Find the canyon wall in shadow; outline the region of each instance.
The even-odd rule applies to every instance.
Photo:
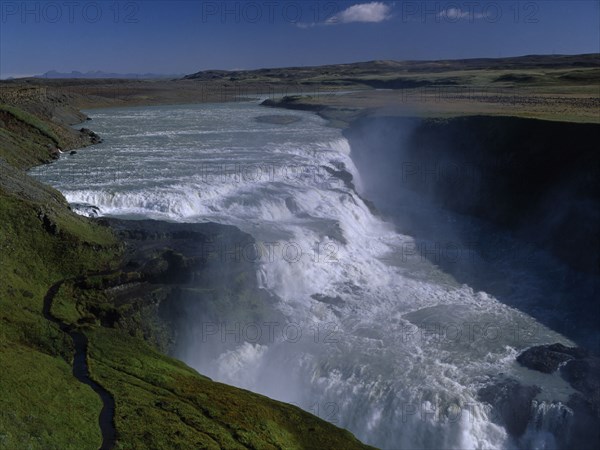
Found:
[[[361,193],[374,202],[381,214],[395,223],[399,231],[414,237],[419,248],[410,253],[418,253],[454,276],[456,280],[493,294],[501,301],[524,310],[540,320],[585,345],[598,346],[597,338],[582,330],[597,330],[598,305],[596,299],[599,285],[600,263],[600,183],[599,179],[600,155],[596,150],[600,125],[556,122],[510,117],[471,116],[442,119],[424,119],[379,115],[375,113],[358,118],[344,132],[352,147],[352,157],[360,174]],[[465,257],[449,257],[461,251]]]

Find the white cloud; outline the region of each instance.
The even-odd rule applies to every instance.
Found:
[[[486,17],[486,15],[482,13],[477,13],[470,11],[465,11],[459,8],[452,7],[443,10],[437,15],[439,18],[443,18],[449,21],[457,21],[461,19],[471,19],[469,20],[478,19],[482,19]]]
[[[390,18],[391,6],[381,2],[369,2],[371,3],[356,4],[332,16],[325,21],[326,24],[342,24],[359,22],[368,23],[378,23],[386,20]]]

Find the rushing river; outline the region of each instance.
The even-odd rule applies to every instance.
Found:
[[[554,399],[566,399],[573,390],[557,376],[537,374],[518,367],[514,356],[530,345],[558,342],[573,344],[520,311],[501,303],[488,293],[463,285],[414,252],[414,240],[374,214],[361,197],[361,177],[351,159],[351,149],[339,130],[327,127],[324,120],[308,112],[276,112],[296,120],[278,124],[256,118],[274,113],[253,103],[201,105],[93,110],[91,127],[106,141],[31,171],[38,178],[58,188],[71,203],[96,205],[103,215],[151,218],[185,222],[212,221],[234,225],[254,236],[263,249],[256,274],[261,286],[276,297],[275,307],[287,322],[278,328],[264,324],[226,324],[225,337],[234,340],[219,354],[201,349],[211,343],[202,332],[176,356],[212,378],[292,403],[352,431],[362,441],[384,448],[502,448],[551,446],[552,437],[542,429],[530,429],[518,443],[492,418],[489,406],[478,400],[477,391],[501,373],[544,386]],[[345,171],[353,175],[354,188],[339,177]],[[252,339],[259,333],[270,333],[268,341]]]

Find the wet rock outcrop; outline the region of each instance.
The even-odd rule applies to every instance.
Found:
[[[537,394],[541,392],[540,388],[536,386],[524,386],[516,380],[511,378],[501,378],[479,390],[478,394],[480,399],[492,405],[499,421],[504,424],[505,428],[512,436],[519,437],[523,435],[529,423],[533,417],[532,403]]]
[[[587,353],[584,349],[567,347],[559,343],[555,344],[538,346],[529,348],[517,356],[517,361],[522,365],[530,369],[539,371],[545,373],[551,373],[557,370],[562,363],[578,358],[586,357]]]
[[[569,428],[564,430],[556,429],[558,441],[564,440],[575,446],[572,448],[595,448],[600,442],[600,358],[592,355],[585,350],[577,347],[568,347],[557,343],[549,345],[543,345],[532,347],[519,354],[517,360],[520,364],[530,369],[549,374],[557,372],[576,392],[570,395],[566,405],[569,409],[572,416],[569,421]]]

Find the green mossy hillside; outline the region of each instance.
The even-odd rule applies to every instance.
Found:
[[[0,393],[0,449],[71,449],[98,448],[101,439],[97,416],[101,406],[100,398],[89,388],[72,377],[72,341],[55,326],[44,319],[42,313],[43,299],[48,289],[54,282],[81,272],[115,266],[121,254],[120,245],[109,229],[100,227],[70,212],[66,203],[59,193],[29,178],[22,172],[0,161]]]
[[[34,102],[21,105],[11,105],[0,103],[0,158],[16,168],[26,169],[39,164],[50,162],[58,157],[58,149],[66,150],[85,146],[97,141],[98,137],[90,134],[87,130],[77,131],[69,126],[85,119],[85,115],[74,114],[69,106],[63,103],[47,102]],[[54,120],[60,117],[60,121]]]
[[[116,395],[116,421],[120,444],[118,448],[139,449],[237,448],[272,449],[311,449],[366,448],[347,431],[338,428],[294,406],[275,401],[263,396],[215,382],[199,374],[182,363],[157,353],[155,349],[139,339],[103,328],[96,328],[88,332],[91,342],[90,356],[92,375]]]

